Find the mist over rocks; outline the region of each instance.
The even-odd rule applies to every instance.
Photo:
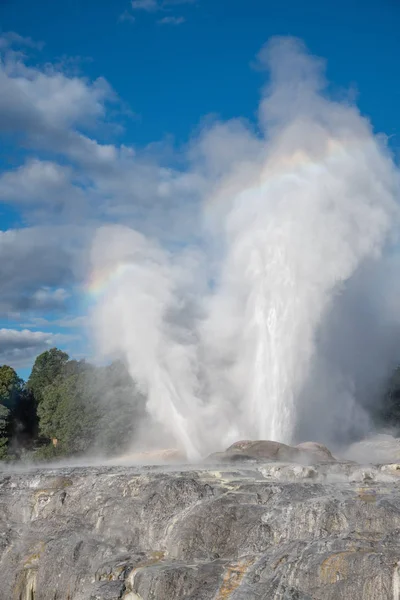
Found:
[[[400,438],[399,438],[387,433],[381,433],[379,434],[375,434],[362,440],[355,442],[346,448],[344,455],[351,460],[359,462],[391,463],[400,461]]]

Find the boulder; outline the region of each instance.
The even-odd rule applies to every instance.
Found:
[[[228,462],[253,461],[264,462],[269,461],[292,462],[296,462],[304,464],[315,464],[325,462],[334,462],[335,459],[327,448],[320,443],[312,442],[306,442],[294,447],[279,442],[264,440],[255,441],[245,440],[234,443],[223,452],[214,453],[207,457],[207,462]]]
[[[297,445],[296,448],[300,450],[302,454],[304,454],[306,460],[309,459],[314,462],[335,462],[336,460],[327,447],[320,443],[316,442],[304,442]]]

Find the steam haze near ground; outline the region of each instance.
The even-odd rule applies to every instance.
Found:
[[[396,358],[399,320],[394,279],[398,262],[394,252],[399,214],[397,205],[399,176],[383,138],[374,135],[371,125],[352,104],[328,98],[323,62],[309,54],[300,41],[289,38],[274,38],[259,54],[258,65],[270,71],[270,84],[263,90],[259,110],[259,129],[255,132],[243,121],[213,124],[190,146],[190,169],[177,176],[173,184],[182,190],[189,182],[200,204],[176,208],[175,224],[183,219],[181,242],[172,249],[159,234],[150,236],[123,226],[105,226],[97,231],[91,252],[94,276],[108,279],[93,310],[93,328],[100,355],[124,357],[131,375],[146,395],[148,413],[190,460],[222,448],[239,439],[269,439],[289,443],[312,439],[334,446],[370,433],[369,410]],[[152,232],[159,230],[160,223],[153,223]]]

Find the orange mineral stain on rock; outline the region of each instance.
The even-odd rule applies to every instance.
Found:
[[[348,578],[354,567],[351,563],[351,558],[356,553],[365,555],[368,554],[373,554],[373,552],[369,552],[365,550],[355,549],[334,553],[325,559],[321,565],[320,570],[320,577],[322,582],[326,584],[332,584]]]
[[[324,560],[321,566],[321,580],[326,584],[332,584],[342,579],[346,579],[348,575],[348,569],[347,558],[350,551],[345,551],[347,552],[342,552],[333,554]]]
[[[223,578],[223,581],[221,586],[216,597],[216,600],[225,600],[229,599],[231,595],[240,585],[246,573],[249,568],[255,561],[255,559],[251,559],[249,560],[245,560],[239,561],[228,566]]]
[[[372,490],[368,488],[360,488],[357,490],[358,494],[358,498],[362,501],[366,503],[375,503],[377,500],[377,495],[375,490]]]

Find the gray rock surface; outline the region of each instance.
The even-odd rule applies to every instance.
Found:
[[[324,448],[315,449],[320,458],[311,464],[262,460],[253,447],[258,459],[251,462],[222,462],[195,466],[42,468],[21,472],[3,471],[0,475],[0,600],[272,600],[400,600],[400,464],[362,466],[356,463],[335,461],[329,455],[323,463]],[[243,446],[243,454],[250,448]]]

